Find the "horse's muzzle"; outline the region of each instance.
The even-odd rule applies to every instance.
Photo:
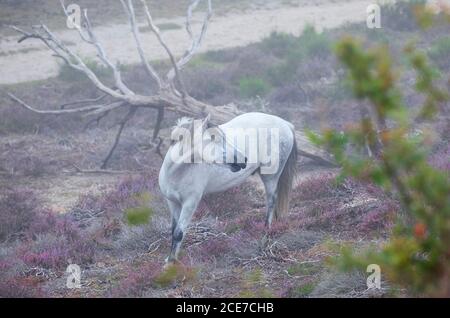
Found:
[[[234,158],[234,163],[230,164],[230,168],[232,172],[238,172],[238,171],[246,169],[247,165],[247,161],[248,161],[247,157],[245,157],[245,162],[243,163],[238,163],[238,160],[236,156]]]

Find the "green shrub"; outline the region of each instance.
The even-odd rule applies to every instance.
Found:
[[[312,139],[330,149],[343,168],[343,173],[356,178],[373,182],[395,197],[401,203],[406,216],[399,223],[389,242],[370,249],[363,255],[355,255],[351,249],[345,248],[337,263],[345,270],[356,268],[363,270],[370,264],[378,264],[385,275],[392,281],[407,286],[412,291],[429,295],[450,296],[450,181],[447,175],[432,167],[428,161],[430,154],[425,140],[409,134],[414,128],[414,119],[409,114],[400,90],[397,86],[389,52],[383,47],[366,52],[360,44],[349,38],[342,41],[337,47],[337,55],[347,68],[354,95],[359,99],[368,100],[371,104],[375,118],[365,118],[357,125],[347,128],[343,133],[332,130],[325,130],[322,137],[311,135]],[[435,116],[440,105],[448,100],[448,94],[435,85],[436,73],[430,66],[425,55],[419,53],[411,46],[405,49],[412,67],[417,74],[416,91],[426,97],[420,114],[422,119],[430,119]],[[365,157],[345,154],[348,141],[362,149],[367,146],[372,150],[374,157]],[[386,121],[391,123],[388,129]]]
[[[318,272],[320,269],[318,265],[313,263],[299,263],[301,264],[297,264],[290,266],[287,270],[287,271],[290,275],[297,276],[302,275],[300,276],[307,275],[311,275]]]
[[[151,200],[150,193],[140,193],[142,194],[134,195],[134,199],[139,206],[125,209],[125,215],[128,225],[132,226],[136,226],[148,224],[150,220],[154,213],[153,209],[149,207]]]
[[[277,57],[282,58],[286,56],[291,52],[297,49],[298,45],[297,44],[297,38],[294,36],[289,34],[273,31],[270,36],[262,40],[261,45],[264,50],[267,50]]]
[[[135,208],[130,208],[126,210],[126,216],[127,222],[129,225],[136,226],[147,224],[149,223],[150,218],[153,214],[153,210],[151,208],[147,207],[139,207]]]
[[[265,81],[264,79],[253,77],[245,77],[247,78],[242,78],[239,82],[239,87],[240,95],[245,98],[249,98],[253,97],[260,96],[262,97],[266,95],[270,92],[271,88],[270,84]]]
[[[272,32],[270,36],[263,40],[261,44],[263,48],[268,50],[277,57],[294,63],[297,65],[305,57],[314,57],[325,58],[331,55],[331,41],[326,33],[318,33],[314,27],[315,26],[307,25],[299,37],[284,33]]]
[[[306,56],[313,57],[326,58],[331,55],[331,42],[326,33],[317,33],[314,27],[309,25],[310,26],[306,26],[301,36],[299,37],[298,42],[299,47],[304,51]]]
[[[197,278],[198,274],[198,269],[190,267],[179,264],[174,264],[166,268],[163,272],[156,276],[153,280],[153,284],[158,288],[166,288],[172,285],[189,283],[193,282]]]
[[[428,52],[428,55],[430,58],[438,67],[446,69],[446,68],[450,67],[450,37],[444,37],[434,42]]]
[[[314,290],[316,286],[317,285],[313,282],[309,282],[296,287],[293,292],[294,293],[293,296],[296,297],[306,297],[310,295]]]
[[[245,298],[271,298],[275,297],[273,291],[268,288],[263,272],[259,269],[255,269],[245,274],[241,282],[241,290],[238,295],[238,297]]]
[[[313,58],[321,60],[331,56],[331,41],[326,33],[318,33],[313,26],[306,26],[301,36],[297,37],[286,34],[274,32],[267,38],[262,41],[263,48],[268,49],[277,57],[282,60],[270,66],[266,69],[265,76],[272,85],[277,86],[281,86],[295,79],[299,66],[303,63],[307,63],[306,59],[310,60]]]

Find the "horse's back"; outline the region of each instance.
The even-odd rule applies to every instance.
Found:
[[[238,116],[233,119],[225,124],[221,125],[222,128],[280,128],[288,128],[291,132],[294,128],[293,125],[287,121],[277,116],[264,113],[256,112],[250,112]]]

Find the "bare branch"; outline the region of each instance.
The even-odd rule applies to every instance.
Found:
[[[42,110],[34,108],[23,101],[14,95],[10,93],[6,94],[13,100],[23,107],[35,113],[42,114],[60,115],[65,114],[71,114],[87,112],[97,110],[103,107],[103,105],[92,105],[73,109],[69,109],[49,110]]]
[[[181,90],[181,93],[184,99],[186,97],[187,93],[175,58],[173,54],[170,49],[162,38],[161,32],[158,27],[154,24],[153,19],[150,13],[149,9],[145,0],[140,0],[144,8],[144,10],[147,20],[149,26],[152,31],[156,36],[160,44],[165,50],[170,60],[175,73],[175,78],[176,82]],[[132,0],[128,0],[128,5],[133,7]]]
[[[146,71],[152,79],[153,78],[157,83],[160,90],[163,86],[161,80],[158,74],[148,61],[145,55],[140,38],[139,30],[137,26],[135,13],[133,5],[128,5],[131,3],[126,4],[124,0],[120,0],[124,9],[128,16],[131,28],[135,41],[137,48],[141,61],[145,67]]]
[[[71,102],[63,104],[60,107],[60,109],[65,109],[65,107],[77,105],[84,104],[94,103],[98,102],[102,100],[108,96],[107,94],[104,94],[97,98],[77,101]]]
[[[76,173],[91,174],[131,174],[139,172],[137,171],[125,171],[107,170],[99,170],[95,169],[91,170],[86,170],[82,169],[76,165],[74,164],[72,164],[76,172]]]
[[[127,123],[135,114],[137,110],[137,108],[130,108],[127,114],[121,122],[112,147],[104,160],[102,165],[101,168],[102,170],[107,168],[108,163],[114,152],[119,142],[122,133]]]
[[[186,64],[189,63],[201,45],[205,36],[211,18],[213,13],[211,0],[207,0],[208,8],[204,19],[201,31],[197,38],[194,37],[191,24],[192,16],[193,12],[200,2],[202,0],[194,0],[189,7],[187,13],[186,30],[191,39],[192,43],[190,48],[184,55],[177,63],[177,67],[179,71],[183,69]],[[170,81],[175,76],[175,72],[172,68],[167,75]]]
[[[155,141],[157,138],[161,129],[162,122],[164,118],[164,108],[161,108],[157,110],[157,117],[155,123],[152,140]]]
[[[74,24],[82,40],[92,45],[96,48],[98,57],[103,63],[106,66],[112,70],[117,88],[124,94],[131,95],[135,94],[124,84],[122,80],[120,71],[118,69],[111,61],[108,57],[102,45],[101,45],[93,31],[92,26],[88,17],[87,13],[87,9],[83,10],[83,15],[85,22],[86,35],[83,31],[82,26]],[[66,16],[69,17],[69,14],[66,9],[63,0],[60,0],[61,5]]]
[[[97,126],[99,125],[101,120],[109,115],[110,111],[106,111],[96,118],[91,119],[84,127],[83,131],[86,131],[90,126],[92,124],[95,122],[97,125]]]
[[[83,116],[87,117],[104,113],[112,111],[125,105],[126,105],[126,103],[121,101],[116,101],[111,103],[103,105],[102,106],[101,108],[94,110],[90,111]]]

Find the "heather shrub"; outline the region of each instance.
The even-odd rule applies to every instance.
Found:
[[[195,70],[189,70],[183,75],[186,83],[187,89],[192,96],[197,99],[220,103],[225,103],[233,94],[233,88],[226,74],[223,70],[213,67],[206,66],[208,67],[196,67]]]
[[[203,244],[201,245],[202,251],[203,254],[208,256],[209,257],[213,256],[213,257],[217,258],[221,257],[227,253],[230,249],[230,247],[229,243],[226,239],[218,238],[214,238],[207,241]]]
[[[109,291],[109,295],[114,298],[125,297],[141,297],[147,289],[152,288],[154,284],[153,280],[160,274],[161,270],[161,264],[154,262],[146,262],[139,265],[133,265],[126,269],[125,270],[123,278],[118,281]]]
[[[12,255],[2,253],[0,256],[0,298],[24,298],[41,297],[45,296],[44,292],[38,287],[39,277],[27,277],[24,273],[25,268],[23,263]]]
[[[23,277],[21,276],[4,279],[0,276],[0,298],[40,298],[45,297],[45,292],[37,285],[40,283],[38,279],[34,277]]]
[[[38,217],[40,213],[38,209],[40,203],[37,197],[30,191],[21,189],[19,190],[7,190],[0,194],[0,241],[2,241],[23,236],[29,228]]]
[[[113,190],[108,192],[101,196],[97,196],[87,195],[81,196],[75,207],[72,210],[70,214],[76,219],[83,219],[87,210],[92,214],[104,213],[109,216],[122,216],[124,211],[130,208],[142,207],[144,205],[150,204],[150,194],[157,190],[158,178],[158,173],[155,171],[151,171],[147,174],[136,177],[127,177],[120,182]]]
[[[261,205],[264,199],[260,193],[256,192],[250,187],[244,184],[220,193],[205,196],[202,201],[198,210],[197,217],[210,213],[214,216],[225,219],[242,213],[243,211],[247,211],[256,205]]]
[[[328,173],[326,174],[322,174],[317,177],[311,178],[306,179],[299,182],[294,189],[292,197],[294,198],[295,202],[303,202],[309,200],[316,200],[325,197],[329,196],[336,191],[338,185],[335,174]]]
[[[67,217],[62,215],[57,215],[49,211],[40,209],[40,202],[32,191],[21,190],[10,190],[0,196],[0,234],[2,240],[13,239],[21,241],[16,248],[16,256],[28,266],[38,266],[46,268],[56,268],[61,269],[71,259],[82,265],[92,260],[94,253],[94,242],[82,234],[77,224]]]
[[[296,222],[288,219],[287,217],[282,220],[274,220],[269,230],[265,224],[265,211],[259,210],[250,214],[246,214],[237,217],[227,222],[224,228],[224,232],[231,236],[238,241],[244,237],[254,239],[258,239],[264,236],[273,237],[278,237],[285,233],[289,229],[298,226]]]
[[[332,173],[326,173],[300,181],[294,189],[292,195],[292,203],[293,211],[299,214],[297,217],[301,220],[301,224],[307,228],[327,229],[352,232],[353,234],[358,233],[368,234],[379,233],[390,230],[393,226],[395,213],[400,209],[396,200],[388,196],[378,187],[372,183],[368,182],[361,182],[351,178],[341,178],[337,175]]]
[[[92,263],[94,257],[96,245],[89,236],[82,234],[78,229],[76,225],[65,219],[54,228],[50,228],[47,233],[35,235],[35,239],[26,241],[19,246],[17,250],[18,257],[26,264],[30,266],[36,266],[44,268],[62,270],[70,263],[75,263],[79,265]]]

